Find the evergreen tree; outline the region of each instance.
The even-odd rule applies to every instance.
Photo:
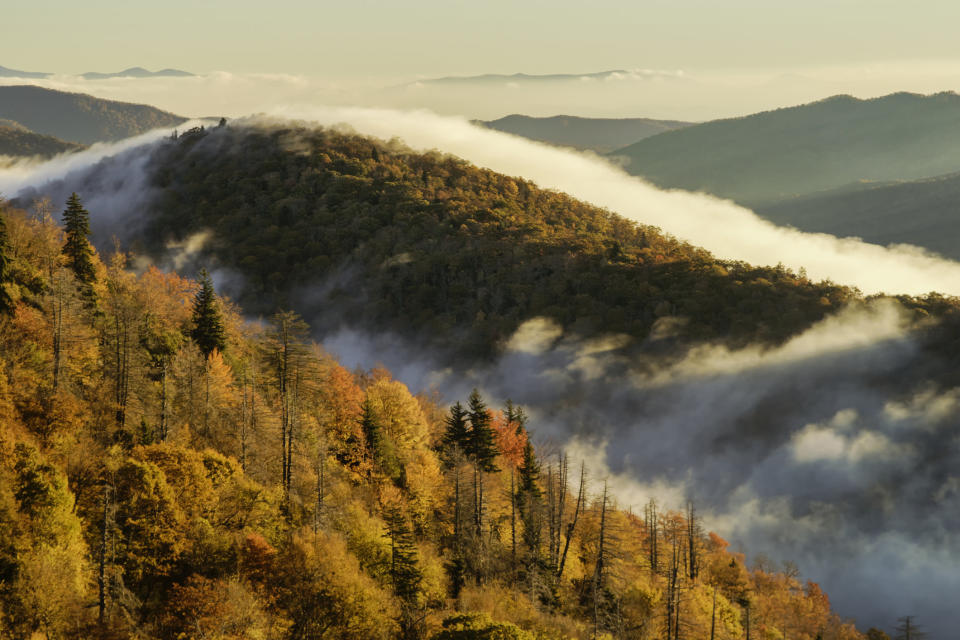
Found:
[[[74,191],[67,201],[66,208],[63,213],[64,230],[66,235],[66,240],[62,250],[67,259],[67,264],[81,284],[84,295],[90,300],[93,296],[92,285],[96,278],[93,256],[93,250],[88,239],[90,234],[89,217],[89,212],[84,208],[78,195]]]
[[[390,574],[394,592],[401,604],[401,616],[399,621],[401,630],[400,637],[406,640],[414,640],[423,636],[423,618],[418,601],[423,575],[419,567],[419,556],[414,537],[406,517],[398,506],[393,505],[385,509],[384,518],[388,528],[388,534],[391,544],[391,555]]]
[[[540,473],[540,464],[536,457],[532,443],[527,439],[524,448],[523,461],[519,469],[519,482],[515,498],[520,514],[523,525],[523,541],[531,559],[538,559],[541,544],[542,516],[542,492],[538,484]],[[533,570],[532,566],[527,568]]]
[[[13,306],[13,302],[8,293],[4,285],[11,280],[10,270],[9,253],[9,247],[5,221],[3,216],[0,214],[0,314],[12,312]]]
[[[458,449],[462,452],[466,451],[470,435],[467,419],[467,412],[458,400],[450,409],[449,415],[446,417],[445,422],[446,427],[443,438],[443,444],[448,453],[452,453],[453,449]]]
[[[376,459],[378,450],[382,439],[382,429],[374,414],[370,400],[366,397],[361,406],[360,425],[364,435],[367,447],[372,458]]]
[[[517,435],[520,435],[525,431],[528,419],[526,414],[522,407],[513,404],[512,400],[508,399],[506,402],[505,411],[507,420],[510,424],[515,425]]]
[[[921,640],[927,637],[928,634],[915,622],[915,616],[905,616],[898,619],[898,624],[894,630],[898,633],[893,640]]]
[[[499,452],[496,445],[494,431],[492,425],[492,419],[485,403],[476,388],[469,397],[467,414],[471,426],[465,452],[474,460],[480,470],[486,472],[493,472],[498,471],[494,461]]]
[[[206,358],[215,350],[223,351],[226,345],[226,334],[223,320],[211,278],[205,269],[200,270],[200,288],[196,294],[194,299],[192,319],[193,328],[190,335]]]
[[[539,498],[542,495],[541,490],[537,484],[540,476],[540,464],[536,456],[534,448],[528,437],[524,448],[523,461],[519,471],[520,478],[518,490],[518,493],[524,494]]]

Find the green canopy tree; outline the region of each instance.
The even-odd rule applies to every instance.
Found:
[[[400,626],[401,630],[400,637],[406,640],[415,640],[423,636],[423,614],[418,602],[423,576],[419,566],[419,555],[414,538],[406,516],[397,504],[386,506],[383,513],[391,546],[391,554],[390,575],[396,597],[400,600],[401,606]]]
[[[206,358],[215,350],[223,350],[226,345],[226,333],[222,315],[212,281],[206,269],[201,269],[199,276],[200,287],[195,296],[193,305],[191,337]]]
[[[466,453],[470,456],[481,471],[488,472],[494,472],[499,470],[495,464],[495,459],[499,453],[496,443],[496,436],[492,424],[492,418],[483,399],[475,388],[469,397],[467,415],[470,422],[469,436],[466,443]]]
[[[542,492],[538,484],[541,468],[532,444],[527,436],[524,448],[522,465],[518,468],[519,476],[519,482],[515,499],[520,512],[521,519],[523,526],[523,541],[530,559],[535,561],[539,560],[541,543],[543,505],[542,500]],[[528,566],[529,571],[535,569],[535,564]]]
[[[443,447],[447,458],[451,461],[466,451],[470,435],[467,419],[468,417],[467,412],[459,401],[450,407],[449,415],[445,418],[445,429],[443,437]]]
[[[92,301],[93,295],[93,290],[92,286],[96,279],[96,272],[93,259],[94,253],[89,241],[90,230],[89,213],[83,206],[79,197],[75,192],[68,198],[63,215],[63,220],[66,239],[62,252],[67,258],[67,265],[81,284],[81,289],[85,297]]]
[[[515,405],[511,399],[507,399],[505,409],[505,416],[508,422],[516,426],[516,433],[519,435],[525,432],[528,419],[526,413],[522,407]]]

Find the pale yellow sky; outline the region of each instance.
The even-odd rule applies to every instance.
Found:
[[[185,68],[192,71],[285,72],[336,78],[403,78],[451,74],[585,72],[618,68],[776,69],[908,60],[960,60],[955,28],[960,22],[960,3],[949,0],[831,0],[433,0],[339,0],[335,2],[299,0],[170,0],[160,3],[137,0],[34,0],[5,3],[0,66],[65,73],[118,69],[133,66]]]
[[[3,11],[4,37],[0,46],[0,65],[16,69],[57,73],[44,86],[151,104],[186,115],[239,115],[282,107],[323,103],[430,109],[440,113],[490,119],[513,113],[706,120],[806,102],[843,92],[866,98],[902,90],[926,93],[960,89],[960,46],[954,32],[960,21],[960,1],[823,0],[548,0],[350,0],[326,1],[174,0],[150,4],[137,0],[32,0],[8,3]],[[424,78],[491,73],[581,74],[613,69],[665,71],[665,75],[634,74],[610,82],[464,87],[428,86],[384,89]],[[202,75],[191,79],[84,81],[74,75],[89,71],[115,71],[132,66],[185,69]]]

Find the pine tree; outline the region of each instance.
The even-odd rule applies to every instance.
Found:
[[[419,567],[419,555],[416,544],[405,514],[396,506],[389,506],[384,513],[384,519],[387,525],[391,546],[390,578],[393,584],[394,593],[401,602],[400,638],[413,640],[423,636],[423,617],[418,601],[423,575]]]
[[[466,451],[468,444],[470,434],[467,421],[467,412],[459,401],[450,407],[450,412],[445,421],[446,427],[443,439],[443,445],[449,457],[453,457],[454,452],[458,450],[462,453]]]
[[[201,269],[199,276],[200,280],[200,288],[196,294],[194,299],[192,319],[193,328],[190,335],[206,358],[215,350],[223,351],[226,345],[226,334],[223,320],[211,278],[205,269]]]
[[[897,633],[894,640],[921,640],[927,637],[927,633],[915,622],[915,616],[905,616],[898,619],[898,624],[895,629]]]
[[[542,517],[542,492],[538,484],[540,473],[540,466],[531,443],[528,438],[524,448],[524,456],[522,465],[519,469],[519,484],[516,497],[516,501],[519,507],[523,526],[523,541],[531,559],[539,559],[541,543]]]
[[[528,438],[524,448],[524,453],[523,462],[519,469],[520,477],[518,492],[524,494],[539,498],[542,494],[541,490],[537,484],[540,476],[540,464],[536,456],[533,445]]]
[[[92,285],[96,278],[96,274],[93,259],[93,250],[88,239],[90,234],[89,213],[83,206],[78,195],[74,192],[69,198],[63,214],[64,229],[66,236],[66,240],[62,250],[67,259],[67,264],[81,285],[84,296],[92,301],[93,295]]]
[[[496,444],[494,431],[492,425],[492,419],[485,403],[475,388],[469,398],[468,404],[469,408],[467,414],[471,426],[466,448],[466,452],[474,461],[480,470],[484,472],[494,472],[499,470],[493,462],[499,453]]]
[[[505,410],[507,422],[515,426],[517,435],[520,435],[525,431],[528,419],[526,414],[522,407],[513,404],[512,400],[508,399],[506,402]]]
[[[12,312],[13,306],[13,302],[4,285],[11,280],[10,272],[9,247],[5,221],[2,215],[0,215],[0,314]]]
[[[367,447],[372,458],[376,459],[382,438],[381,427],[375,417],[370,400],[366,398],[361,405],[360,426],[365,438]]]

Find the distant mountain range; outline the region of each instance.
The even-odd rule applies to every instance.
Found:
[[[627,70],[619,69],[596,72],[577,74],[571,73],[549,74],[528,74],[524,73],[506,74],[486,74],[470,76],[450,76],[420,80],[409,84],[434,85],[500,85],[512,83],[548,83],[614,79],[626,77],[676,77],[675,73],[649,70]]]
[[[869,100],[842,95],[809,104],[730,119],[712,121],[652,136],[612,153],[624,161],[626,170],[664,187],[703,191],[763,209],[778,201],[837,188],[863,180],[876,181],[913,180],[960,171],[960,95],[951,92],[925,96],[903,92]]]
[[[0,77],[32,78],[40,79],[49,77],[54,74],[43,72],[31,72],[7,68],[7,67],[0,66]]]
[[[174,127],[185,122],[186,118],[150,106],[106,100],[83,94],[61,92],[34,86],[2,86],[0,90],[0,118],[12,120],[35,132],[56,137],[69,142],[88,144],[100,141],[118,140],[143,133],[159,127]]]
[[[83,78],[90,80],[127,77],[132,78],[173,77],[191,77],[196,74],[180,70],[167,68],[157,71],[150,71],[142,67],[132,67],[121,71],[104,73],[98,72],[88,72],[79,75]],[[31,79],[42,79],[51,77],[56,74],[45,72],[34,72],[18,70],[0,66],[0,77],[9,77]]]
[[[488,128],[559,146],[571,147],[582,150],[591,150],[603,153],[663,132],[691,125],[688,122],[639,118],[614,119],[610,118],[586,118],[564,115],[549,117],[534,117],[515,114],[491,121],[475,121],[475,123]]]
[[[103,79],[127,77],[134,78],[169,77],[192,77],[196,74],[176,69],[164,69],[157,71],[150,71],[141,67],[132,67],[122,71],[109,73],[93,72],[81,73],[81,77],[88,79]]]

